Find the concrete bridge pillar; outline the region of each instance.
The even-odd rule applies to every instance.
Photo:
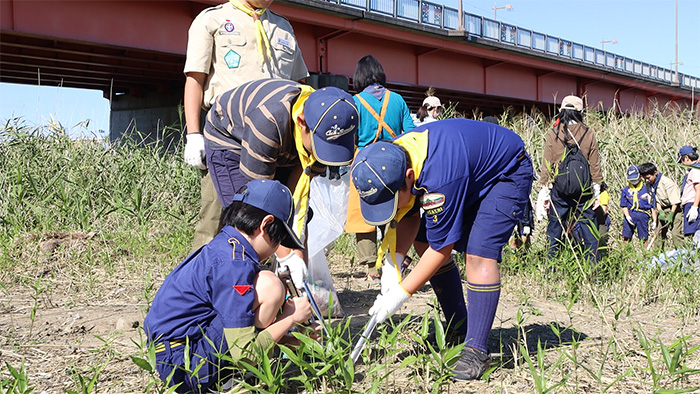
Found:
[[[182,110],[183,93],[181,89],[177,94],[167,94],[157,91],[144,91],[139,97],[129,94],[116,95],[111,103],[110,114],[110,140],[115,140],[126,137],[134,138],[138,143],[145,142],[162,141],[166,146],[178,142],[184,130],[184,114]]]

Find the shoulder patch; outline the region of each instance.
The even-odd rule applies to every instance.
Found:
[[[429,214],[434,214],[438,212],[442,211],[442,207],[445,203],[445,195],[441,193],[429,193],[421,196],[421,205],[425,212]]]

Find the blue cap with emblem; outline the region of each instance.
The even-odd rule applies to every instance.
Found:
[[[233,197],[233,201],[239,201],[257,208],[267,213],[272,215],[283,223],[289,236],[281,242],[283,246],[296,249],[304,249],[303,244],[295,234],[293,230],[294,205],[291,192],[286,186],[275,180],[263,179],[257,179],[250,182],[243,186]]]
[[[351,171],[351,179],[360,197],[360,205],[363,218],[369,225],[383,225],[392,220],[397,212],[398,192],[405,181],[406,165],[406,157],[404,151],[398,146],[389,142],[377,142],[367,146],[359,152],[353,163]]]
[[[349,165],[352,161],[355,147],[355,134],[358,126],[359,118],[358,111],[351,95],[336,87],[324,87],[310,94],[304,106],[304,115],[307,126],[312,135],[311,144],[314,157],[322,164],[333,166]]]
[[[628,168],[627,173],[627,180],[636,185],[640,180],[640,174],[639,167],[636,165],[632,165]]]

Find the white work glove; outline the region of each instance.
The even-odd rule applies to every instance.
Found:
[[[282,257],[277,256],[278,266],[278,270],[282,267],[287,266],[289,270],[293,282],[297,289],[304,289],[303,283],[307,276],[307,267],[305,262],[302,258],[292,251],[288,256]]]
[[[199,169],[204,170],[207,168],[204,161],[205,153],[204,139],[202,134],[186,134],[186,143],[184,153],[184,159],[186,163]]]
[[[696,206],[691,206],[686,217],[688,223],[692,223],[698,219],[698,207]]]
[[[381,294],[386,294],[392,289],[400,285],[401,279],[402,278],[399,269],[391,260],[388,253],[387,253],[384,259],[384,263],[382,267],[381,278]],[[395,254],[397,264],[401,264],[403,262],[404,256],[398,253]]]
[[[531,230],[530,226],[523,226],[523,235],[527,235],[526,236],[531,234]]]
[[[394,287],[387,293],[378,295],[373,305],[369,311],[369,315],[377,315],[377,323],[382,323],[389,317],[395,313],[410,296],[399,284],[398,286]]]
[[[600,194],[600,188],[601,188],[599,183],[593,183],[592,185],[593,193],[593,197],[594,199],[598,197]]]
[[[631,216],[630,215],[626,215],[625,218],[628,223],[632,226],[634,226],[634,222]]]
[[[654,231],[655,231],[657,227],[657,223],[656,221],[652,221],[651,224],[651,230]]]
[[[550,189],[545,186],[540,189],[537,200],[535,210],[535,214],[537,221],[543,220],[547,215],[550,203]]]

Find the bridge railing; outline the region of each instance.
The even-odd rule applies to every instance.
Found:
[[[613,53],[560,38],[473,14],[463,12],[463,28],[471,35],[503,44],[525,49],[556,57],[569,59],[607,68],[621,73],[644,77],[674,86],[681,86],[690,89],[700,89],[700,78],[680,73],[676,74],[673,70],[646,63]],[[459,11],[434,2],[418,0],[326,0],[334,3],[421,24],[455,31],[459,26]]]

